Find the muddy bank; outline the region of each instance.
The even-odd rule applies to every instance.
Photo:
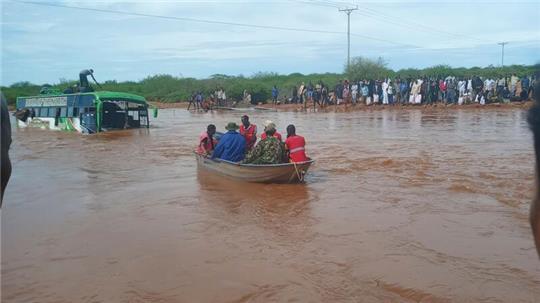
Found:
[[[527,109],[532,105],[533,101],[524,101],[526,102],[496,103],[483,105],[477,104],[453,105],[438,104],[432,105],[373,105],[367,106],[363,104],[343,106],[345,105],[331,105],[321,108],[317,106],[316,111],[349,111],[394,110],[414,109],[437,110],[471,109]],[[300,104],[281,104],[277,105],[269,104],[259,104],[252,107],[259,108],[271,109],[279,111],[313,111],[313,105],[311,104],[306,107]],[[189,103],[187,102],[168,103],[158,102],[149,102],[153,105],[161,109],[170,108],[187,108]]]
[[[477,104],[454,105],[452,104],[444,105],[446,104],[422,105],[384,105],[380,104],[368,106],[364,104],[350,105],[331,105],[321,108],[317,106],[316,111],[354,111],[377,110],[392,110],[415,109],[437,110],[458,109],[470,109],[493,108],[520,108],[527,109],[532,105],[532,101],[528,101],[526,102],[496,103],[483,105]],[[261,104],[256,107],[275,109],[281,111],[298,111],[313,110],[313,104],[306,106],[295,104],[282,104],[278,105],[266,104]]]

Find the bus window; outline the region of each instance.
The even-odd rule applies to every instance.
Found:
[[[128,115],[132,116],[133,120],[139,120],[139,112],[137,111],[130,111],[129,110]]]
[[[59,122],[59,119],[61,115],[61,108],[59,107],[54,107],[55,111],[55,121],[54,125],[57,126],[58,126]]]

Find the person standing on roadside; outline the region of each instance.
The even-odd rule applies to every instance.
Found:
[[[393,105],[394,103],[394,87],[392,82],[389,78],[388,80],[388,85],[387,92],[388,100],[388,104]]]
[[[188,105],[187,110],[190,110],[191,105],[193,104],[193,106],[197,111],[198,109],[196,99],[197,98],[197,94],[196,92],[192,92],[191,96],[189,100],[189,104]]]
[[[359,83],[358,81],[354,81],[351,86],[351,94],[353,106],[357,104],[358,96],[359,87]]]
[[[335,87],[336,103],[337,104],[341,104],[343,100],[343,88],[342,80],[340,79]]]
[[[382,98],[382,104],[384,104],[385,105],[389,103],[388,96],[388,86],[389,88],[388,80],[384,80],[381,84]]]
[[[277,101],[279,92],[275,84],[272,89],[272,99],[273,105],[277,105]]]
[[[362,81],[360,86],[361,88],[361,93],[362,97],[361,98],[361,102],[366,105],[370,105],[371,103],[371,97],[369,97],[369,91],[368,84],[366,80]]]
[[[304,98],[305,88],[306,90],[305,85],[303,81],[298,89],[298,91],[299,103],[302,104],[304,103]]]
[[[321,82],[321,90],[322,106],[324,106],[328,105],[329,101],[329,95],[327,86]]]
[[[439,90],[441,98],[439,99],[443,102],[446,103],[447,99],[447,94],[446,96],[447,91],[447,87],[446,82],[442,79],[440,79],[439,82]]]
[[[430,92],[429,103],[432,104],[436,103],[438,101],[439,91],[439,87],[437,81],[432,79],[431,81],[430,79]]]
[[[515,96],[516,89],[516,85],[519,79],[515,73],[510,77],[509,85],[510,85],[509,89],[513,97],[514,96]]]
[[[400,94],[401,104],[407,104],[409,100],[408,96],[409,82],[411,80],[407,79],[403,79],[400,84],[400,91],[399,89]]]
[[[307,97],[306,102],[307,103],[311,101],[312,101],[313,97],[314,87],[311,81],[308,84],[307,88],[306,86],[306,93]]]
[[[298,100],[298,90],[296,86],[293,86],[292,93],[292,98],[291,103],[296,104],[297,104]]]
[[[398,76],[393,83],[394,103],[396,104],[400,104],[401,103],[400,96],[401,98],[400,89],[401,80]]]

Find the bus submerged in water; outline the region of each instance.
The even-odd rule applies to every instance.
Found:
[[[74,131],[90,134],[105,131],[121,129],[149,127],[148,103],[144,97],[128,93],[104,91],[94,91],[69,94],[44,94],[36,96],[18,97],[16,104],[16,114],[18,126],[23,127],[38,127],[46,129]]]

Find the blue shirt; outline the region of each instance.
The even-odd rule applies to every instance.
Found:
[[[521,81],[522,83],[522,87],[524,88],[528,88],[529,86],[529,81],[528,77],[524,77]]]
[[[239,133],[235,131],[230,130],[221,137],[212,155],[212,158],[217,158],[233,162],[238,162],[244,159],[245,155],[246,145],[246,141],[244,137]]]

